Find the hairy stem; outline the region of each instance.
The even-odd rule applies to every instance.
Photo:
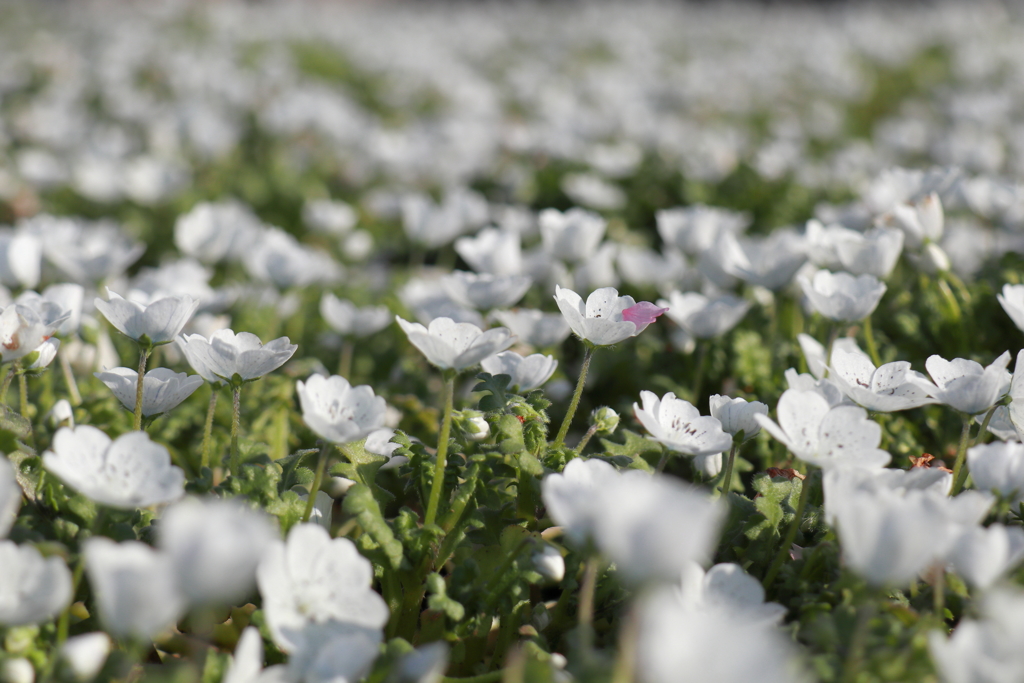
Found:
[[[807,503],[811,486],[811,474],[809,471],[807,476],[801,483],[801,491],[794,517],[789,526],[785,537],[763,581],[763,585],[766,590],[772,585],[790,552],[790,550],[800,526]]]
[[[239,437],[240,417],[240,397],[241,385],[233,386],[233,408],[231,434],[231,449],[230,470],[233,475],[238,476],[240,469]]]
[[[338,371],[338,375],[350,380],[354,348],[353,343],[346,338],[342,343],[339,361]]]
[[[735,459],[738,448],[736,444],[734,443],[729,452],[722,477],[719,495],[722,496],[726,495],[730,491]]]
[[[554,443],[555,448],[563,445],[566,436],[577,409],[589,369],[590,363],[594,353],[594,347],[588,345],[585,354],[579,377],[573,396]]]
[[[584,656],[588,658],[593,646],[593,631],[594,601],[599,570],[599,558],[592,555],[587,561],[580,590],[578,613],[578,621],[579,625],[581,650]]]
[[[870,314],[863,321],[863,329],[868,353],[872,361],[876,367],[881,366],[881,362],[874,337]]]
[[[967,469],[965,466],[966,452],[968,446],[970,430],[971,417],[965,414],[962,417],[962,430],[953,471],[953,482],[950,492],[950,496],[955,496],[962,490],[968,474]]]
[[[144,379],[147,363],[151,350],[147,348],[140,347],[140,354],[137,378],[136,397],[134,411],[134,430],[138,431],[142,431],[142,410],[144,390]]]
[[[577,455],[581,454],[590,440],[596,433],[598,429],[598,425],[595,424],[590,427],[577,445],[574,450]]]
[[[319,449],[318,462],[313,483],[308,498],[302,519],[302,522],[308,522],[315,506],[315,500],[322,484],[326,463],[328,459],[330,446],[321,441]]]
[[[17,365],[12,364],[0,387],[0,404],[7,406],[7,397],[10,385],[17,371]]]
[[[424,521],[424,526],[429,526],[435,523],[439,505],[444,486],[444,478],[448,445],[450,434],[453,408],[454,382],[455,376],[454,372],[448,372],[445,377],[444,396],[444,410],[436,456],[434,472],[426,514]]]
[[[69,360],[66,353],[61,351],[58,356],[61,367],[64,380],[70,396],[70,401],[73,406],[79,406],[82,402],[82,398]]]

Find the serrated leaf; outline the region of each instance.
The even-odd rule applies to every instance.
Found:
[[[479,402],[479,410],[486,412],[494,412],[506,410],[509,400],[506,392],[512,378],[506,374],[492,375],[482,371],[476,377],[481,380],[474,388],[473,392],[489,392],[489,395],[482,397]]]
[[[371,490],[365,484],[354,484],[346,494],[343,505],[344,512],[357,517],[359,522],[363,529],[384,551],[392,567],[397,570],[402,564],[404,556],[404,550],[402,544],[396,539],[392,530],[382,515],[380,508]]]
[[[660,454],[664,452],[664,448],[660,443],[646,438],[637,433],[627,429],[621,430],[625,440],[623,444],[617,443],[601,437],[600,442],[605,453],[611,456],[624,456],[629,458],[632,468],[649,471],[653,469],[642,456],[646,454]]]

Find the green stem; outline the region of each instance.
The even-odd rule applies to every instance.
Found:
[[[875,604],[873,600],[868,600],[859,607],[857,621],[844,664],[841,683],[854,683],[856,679],[862,664],[869,632],[870,622],[875,610]]]
[[[577,445],[573,451],[579,456],[590,440],[596,433],[599,427],[596,424],[591,426]]]
[[[573,396],[554,443],[555,448],[563,445],[565,439],[578,406],[585,382],[589,369],[590,363],[594,353],[594,348],[588,344],[578,380]]]
[[[876,368],[881,366],[881,362],[874,337],[871,317],[870,315],[863,320],[863,329],[868,353]]]
[[[580,634],[581,654],[588,659],[593,646],[593,630],[594,602],[600,562],[598,556],[591,556],[587,561],[581,586],[578,609],[578,619]]]
[[[313,483],[308,498],[302,519],[303,523],[308,522],[315,506],[316,498],[321,486],[325,469],[326,463],[328,459],[330,446],[321,442],[319,450],[318,462]]]
[[[444,391],[444,411],[440,433],[433,478],[427,510],[423,526],[429,526],[434,525],[444,486],[444,478],[448,445],[450,434],[453,408],[455,372],[451,371],[446,371]]]
[[[142,410],[144,390],[144,379],[148,358],[151,352],[150,349],[140,347],[140,355],[137,376],[136,398],[134,412],[134,424],[133,429],[137,431],[142,431],[142,421],[143,417]]]
[[[719,492],[719,496],[724,496],[730,491],[735,458],[738,448],[736,444],[734,443],[729,452],[722,478],[721,485]]]
[[[217,386],[214,384],[210,384],[211,392],[204,428],[201,455],[201,469],[210,467],[210,453],[213,425],[217,401]]]
[[[351,369],[353,357],[354,347],[352,342],[347,339],[343,341],[340,356],[338,370],[338,375],[349,380],[351,373]]]
[[[962,430],[953,471],[953,482],[949,496],[956,496],[962,489],[967,477],[967,470],[965,466],[966,452],[968,446],[970,429],[970,416],[962,414]]]
[[[514,547],[512,551],[507,554],[502,563],[494,572],[492,577],[486,586],[484,592],[487,597],[488,603],[493,602],[492,598],[499,597],[494,595],[501,584],[505,574],[509,570],[520,554],[525,548],[532,544],[532,536],[524,539]]]
[[[240,394],[241,386],[237,385],[233,387],[232,399],[233,401],[233,408],[231,434],[231,450],[230,469],[232,475],[238,476],[241,463],[239,449],[240,404]]]
[[[655,472],[657,474],[661,474],[664,470],[671,454],[671,451],[666,450],[662,455],[656,467]]]
[[[944,567],[938,566],[935,570],[935,578],[932,586],[933,592],[933,609],[936,616],[940,622],[945,622],[945,572]]]
[[[982,422],[979,430],[972,445],[976,446],[981,443],[988,428],[991,420],[995,412],[999,406],[997,403],[996,405],[992,406],[986,414]]]
[[[82,402],[82,398],[69,360],[65,352],[59,352],[58,355],[61,366],[62,372],[70,397],[70,401],[73,406],[79,406]]]
[[[835,341],[838,337],[840,330],[840,326],[838,322],[835,322],[831,325],[828,342],[825,349],[826,353],[825,362],[826,367],[824,371],[824,376],[827,376],[831,367],[831,357]]]
[[[613,666],[611,683],[632,683],[636,662],[639,633],[639,619],[635,608],[629,611],[624,620],[620,629],[619,646]]]
[[[806,477],[801,483],[801,491],[794,517],[789,526],[785,537],[763,581],[763,585],[766,590],[772,585],[790,552],[790,550],[800,526],[807,503],[811,486],[811,472],[809,471]]]
[[[24,370],[20,361],[16,361],[15,364],[18,380],[19,392],[19,406],[21,415],[27,418],[28,402],[27,379]]]
[[[7,397],[10,385],[16,373],[16,365],[12,364],[10,369],[4,379],[2,385],[0,385],[0,404],[7,406]]]
[[[695,372],[693,388],[693,405],[697,407],[701,399],[704,378],[706,370],[707,359],[709,343],[704,340],[697,340],[697,346],[698,346]]]

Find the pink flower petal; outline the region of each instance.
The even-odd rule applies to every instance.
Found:
[[[650,302],[642,301],[622,311],[622,316],[624,321],[633,322],[637,327],[636,334],[638,334],[661,315],[668,311],[668,308],[659,307]]]

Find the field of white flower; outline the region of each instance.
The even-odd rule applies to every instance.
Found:
[[[1024,680],[1024,82],[1024,14],[1014,2],[847,4],[830,7],[663,3],[142,2],[0,0],[0,587],[0,682],[343,683],[1018,682]]]

